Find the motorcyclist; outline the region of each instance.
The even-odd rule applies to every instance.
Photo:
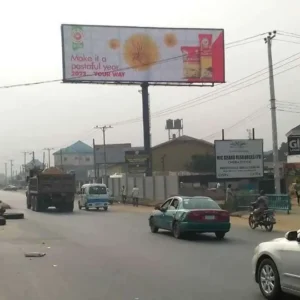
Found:
[[[253,214],[255,218],[256,221],[263,215],[264,211],[268,209],[268,199],[266,195],[265,194],[264,190],[261,190],[260,193],[260,195],[255,202],[252,203],[253,206],[254,204],[255,210],[254,208]]]

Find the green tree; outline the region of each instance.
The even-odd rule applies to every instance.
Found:
[[[189,164],[188,165],[188,170],[192,172],[215,172],[215,156],[213,155],[207,154],[205,155],[193,155]]]

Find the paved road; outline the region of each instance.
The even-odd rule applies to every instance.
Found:
[[[167,233],[151,234],[147,225],[147,214],[111,211],[106,212],[80,211],[76,210],[73,214],[51,213],[38,213],[25,210],[24,194],[0,191],[0,199],[25,212],[26,220],[11,220],[6,227],[0,228],[0,264],[1,300],[12,299],[51,300],[55,299],[74,300],[81,299],[96,300],[170,300],[194,299],[235,300],[257,300],[262,298],[252,279],[250,263],[255,245],[263,240],[278,237],[281,233],[267,233],[259,230],[252,231],[244,227],[233,228],[226,240],[219,242],[209,235],[203,236],[196,240],[177,240]],[[42,258],[27,259],[22,254],[27,251],[44,251],[48,254]]]

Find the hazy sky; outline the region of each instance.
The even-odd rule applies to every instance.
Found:
[[[225,28],[225,44],[272,30],[293,33],[288,35],[278,35],[273,44],[273,59],[275,63],[299,52],[297,60],[274,70],[275,74],[300,64],[300,0],[281,1],[277,0],[212,0],[208,1],[192,0],[187,2],[154,0],[146,3],[137,0],[87,1],[65,0],[46,3],[35,0],[12,0],[3,2],[0,21],[1,29],[1,63],[0,86],[62,78],[60,23],[173,27]],[[0,117],[0,133],[1,137],[0,170],[9,159],[14,159],[16,168],[23,162],[22,151],[35,151],[37,158],[42,158],[42,149],[46,147],[65,147],[79,139],[89,143],[96,137],[97,143],[102,143],[101,132],[93,130],[94,125],[112,124],[118,121],[141,117],[141,97],[138,86],[74,85],[58,83],[49,83],[40,85],[0,89],[1,108]],[[184,118],[184,134],[199,138],[209,137],[210,142],[221,137],[221,128],[232,128],[225,131],[225,138],[247,138],[247,128],[256,127],[256,136],[265,140],[265,150],[271,149],[271,129],[270,112],[267,106],[269,102],[269,84],[267,80],[243,89],[248,84],[267,77],[266,73],[246,83],[226,88],[226,84],[214,88],[160,87],[151,87],[149,91],[151,95],[151,112],[155,112],[187,101],[219,89],[225,89],[214,96],[226,95],[200,105],[201,97],[195,106],[160,115],[151,119],[153,145],[167,140],[167,133],[164,129],[166,118]],[[286,141],[285,133],[300,123],[299,114],[291,111],[300,112],[300,93],[299,66],[275,77],[276,97],[279,101],[278,121],[279,142]],[[228,84],[267,67],[267,49],[262,36],[250,43],[226,49],[226,80]],[[131,142],[135,146],[143,145],[142,121],[115,127],[107,132],[107,143]],[[231,126],[250,115],[249,118],[233,127]],[[267,107],[254,114],[263,104]],[[298,102],[299,106],[288,102]]]

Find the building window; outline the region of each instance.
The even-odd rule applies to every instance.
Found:
[[[90,157],[86,157],[85,159],[87,163],[88,162],[90,161]]]

